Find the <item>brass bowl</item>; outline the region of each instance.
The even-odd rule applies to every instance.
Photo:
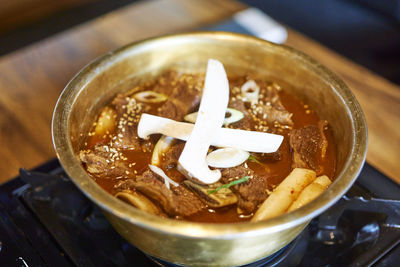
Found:
[[[367,128],[365,118],[358,102],[343,81],[325,67],[306,55],[287,46],[273,44],[263,40],[245,35],[220,32],[199,32],[165,36],[134,43],[107,54],[97,59],[82,70],[71,80],[62,93],[55,108],[52,125],[53,141],[57,155],[66,172],[85,195],[102,208],[107,218],[115,228],[125,239],[144,252],[164,260],[178,264],[193,266],[222,266],[243,265],[267,256],[275,252],[290,242],[305,228],[309,221],[331,206],[350,188],[360,171],[365,159],[367,148]],[[223,63],[229,75],[243,75],[249,73],[253,76],[273,78],[293,86],[287,88],[293,94],[309,103],[321,117],[328,120],[332,128],[337,148],[337,177],[333,184],[320,196],[312,202],[297,210],[269,220],[255,223],[215,224],[195,223],[163,218],[145,213],[115,198],[99,187],[88,175],[80,164],[77,153],[85,138],[80,134],[88,132],[94,119],[102,108],[119,92],[129,90],[139,82],[155,76],[164,70],[172,68],[186,72],[204,72],[208,58],[215,58]]]

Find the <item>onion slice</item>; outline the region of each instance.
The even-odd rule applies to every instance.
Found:
[[[175,139],[171,137],[163,135],[160,138],[156,144],[153,150],[151,161],[151,164],[154,165],[159,165],[161,162],[161,158],[163,153],[164,153],[170,148],[172,144]]]
[[[232,108],[228,108],[227,107],[226,112],[231,116],[225,117],[223,124],[225,126],[236,122],[239,121],[244,118],[244,114],[240,111]],[[188,122],[195,123],[197,118],[198,112],[192,112],[194,113],[187,114],[184,118],[184,120]]]
[[[260,89],[258,85],[256,84],[254,80],[250,80],[248,81],[242,85],[241,89],[241,93],[242,97],[245,102],[250,102],[253,104],[257,103],[258,101],[259,93]]]
[[[114,196],[122,200],[143,211],[153,214],[163,216],[165,216],[161,210],[152,202],[146,197],[138,192],[137,191],[129,190],[125,190],[115,194]]]
[[[168,99],[168,98],[166,95],[152,91],[143,91],[137,93],[133,96],[134,98],[142,102],[149,103],[157,103],[162,102]]]
[[[170,189],[170,184],[174,185],[176,187],[180,185],[174,181],[166,175],[162,169],[154,165],[149,164],[149,167],[151,171],[152,171],[164,179],[165,184],[168,189]]]
[[[196,180],[202,183],[209,184],[217,182],[221,177],[221,172],[218,170],[210,170],[206,161],[206,155],[217,130],[221,128],[225,117],[225,112],[227,108],[229,99],[229,85],[228,78],[222,63],[213,59],[209,59],[208,62],[204,85],[201,101],[197,118],[192,130],[178,161],[178,170],[184,174],[187,178]]]
[[[277,151],[281,144],[284,137],[280,135],[254,131],[247,131],[238,129],[222,128],[218,128],[210,144],[217,147],[231,147],[240,149],[251,152],[262,153],[271,153]],[[152,134],[161,134],[185,141],[187,141],[192,132],[194,125],[190,123],[180,122],[165,118],[144,113],[143,113],[138,125],[138,135],[140,138],[147,139]]]
[[[95,131],[96,135],[102,136],[109,133],[113,132],[115,128],[117,123],[116,122],[117,114],[115,110],[109,107],[105,107],[101,112],[96,124]]]
[[[219,168],[228,168],[237,166],[241,164],[247,160],[250,154],[246,151],[240,149],[234,148],[222,148],[214,151],[208,154],[206,159],[209,166]]]

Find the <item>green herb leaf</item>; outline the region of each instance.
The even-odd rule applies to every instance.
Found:
[[[220,186],[215,189],[207,191],[208,194],[213,194],[217,192],[223,188],[230,188],[232,186],[242,183],[247,182],[250,177],[251,176],[245,176],[237,180],[235,180],[227,184]]]
[[[250,154],[249,158],[248,156],[248,160],[249,160],[256,163],[261,164],[261,162],[254,156]]]

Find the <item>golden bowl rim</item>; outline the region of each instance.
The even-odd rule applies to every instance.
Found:
[[[255,236],[284,230],[306,222],[317,216],[338,201],[347,190],[352,186],[360,172],[366,158],[368,134],[366,120],[360,105],[351,91],[347,86],[337,75],[308,55],[293,48],[285,45],[272,43],[256,37],[243,34],[217,31],[199,31],[164,35],[134,42],[117,49],[111,51],[104,55],[97,58],[80,70],[68,83],[62,92],[56,104],[53,115],[51,128],[53,144],[58,158],[65,171],[81,191],[92,201],[106,211],[128,222],[153,231],[157,231],[183,237],[221,239],[230,239],[245,236]],[[348,160],[332,185],[316,199],[299,209],[268,220],[257,222],[225,223],[220,224],[191,222],[161,217],[143,212],[119,200],[104,190],[91,179],[81,165],[72,148],[68,133],[68,115],[79,89],[100,71],[126,54],[134,52],[140,53],[141,49],[149,49],[158,42],[171,41],[186,41],[197,38],[234,40],[238,40],[270,46],[282,53],[287,53],[316,71],[332,84],[331,88],[344,100],[349,111],[352,116],[352,126],[356,125],[358,129],[353,129],[353,145]]]

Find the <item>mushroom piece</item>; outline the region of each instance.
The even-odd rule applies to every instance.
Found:
[[[204,203],[213,208],[217,208],[235,204],[238,200],[237,196],[228,188],[222,188],[217,192],[213,194],[209,194],[209,191],[223,184],[220,183],[216,183],[212,185],[201,185],[189,180],[185,180],[184,183],[197,194]]]
[[[173,143],[173,142],[175,139],[171,137],[163,135],[160,138],[157,142],[153,150],[151,161],[151,164],[156,166],[160,164],[161,162],[162,154],[166,152],[171,146]]]
[[[125,190],[115,194],[114,196],[135,207],[141,210],[152,214],[157,215],[165,216],[165,215],[158,206],[157,206],[145,196],[135,191],[131,190]]]
[[[249,131],[237,129],[223,128],[219,128],[215,131],[215,135],[211,142],[211,146],[222,147],[231,147],[240,149],[251,152],[262,153],[271,153],[277,151],[281,144],[284,138],[282,135],[253,131]],[[192,123],[179,122],[169,119],[148,114],[143,113],[138,125],[138,136],[144,139],[148,139],[150,134],[161,134],[185,141],[189,138],[194,127]]]
[[[209,170],[206,160],[206,155],[217,130],[222,126],[229,100],[229,82],[224,68],[221,62],[209,58],[205,79],[202,97],[197,118],[192,131],[187,141],[178,161],[178,170],[190,179],[194,179],[206,184],[216,183],[221,177],[221,172],[218,170]]]
[[[229,168],[237,166],[241,164],[246,161],[249,157],[250,154],[246,151],[240,149],[234,148],[222,148],[213,151],[208,154],[206,158],[208,165],[212,167],[221,168]]]
[[[256,84],[254,80],[250,80],[248,81],[242,85],[241,89],[241,93],[242,97],[245,102],[250,102],[253,104],[257,103],[258,101],[259,93],[260,89],[258,85]]]

